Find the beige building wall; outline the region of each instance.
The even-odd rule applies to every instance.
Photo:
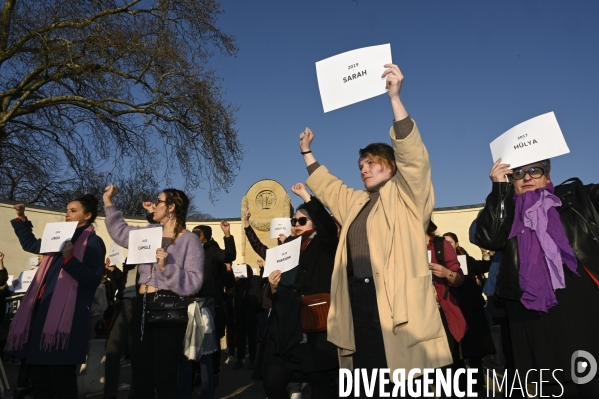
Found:
[[[468,231],[470,225],[482,207],[481,205],[474,205],[451,208],[438,208],[433,215],[433,219],[438,228],[437,233],[440,235],[449,231],[457,233],[461,246],[477,259],[481,258],[480,250],[469,242]],[[29,269],[28,259],[34,255],[23,251],[9,221],[15,218],[16,214],[11,204],[0,203],[0,251],[5,254],[4,264],[10,274],[16,277],[23,271]],[[32,207],[27,207],[26,212],[27,216],[34,226],[34,233],[37,237],[41,237],[46,223],[64,221],[64,213],[56,210]],[[237,253],[237,258],[234,263],[245,263],[242,247],[243,241],[242,237],[243,231],[241,220],[237,219],[226,219],[231,225],[231,233],[235,238]],[[210,221],[188,221],[186,227],[190,230],[197,225],[202,224],[211,226],[213,231],[213,238],[224,248],[223,234],[220,225],[220,221],[212,220]],[[97,217],[95,224],[96,232],[104,241],[108,249],[112,241],[107,232],[104,222],[104,217]],[[144,226],[148,223],[142,219],[127,219],[127,223],[138,226]],[[246,256],[249,261],[255,261],[255,254],[247,251]],[[265,243],[271,247],[270,240]]]
[[[18,276],[21,271],[29,270],[29,266],[28,259],[36,255],[23,251],[11,225],[10,221],[17,216],[12,204],[0,203],[0,252],[5,253],[4,264],[10,275]],[[33,224],[33,231],[36,237],[40,238],[47,223],[64,221],[64,212],[49,209],[32,207],[26,207],[26,215]],[[213,231],[213,237],[224,249],[223,233],[220,227],[220,221],[205,221],[201,222],[193,221],[187,221],[187,228],[190,230],[197,225],[202,224],[211,226]],[[97,233],[104,241],[108,252],[112,240],[107,232],[103,217],[98,216],[94,224]],[[228,220],[231,225],[231,233],[235,238],[239,264],[241,255],[240,237],[242,232],[241,223],[239,219]],[[149,223],[144,219],[126,219],[127,223],[137,226],[145,226]]]
[[[443,208],[435,209],[433,216],[433,220],[437,227],[436,235],[442,235],[447,232],[452,232],[457,235],[460,246],[464,248],[470,255],[477,259],[481,259],[481,252],[478,247],[470,243],[469,238],[469,229],[471,224],[475,219],[482,208],[482,205],[473,205],[471,206],[466,206],[447,208]]]

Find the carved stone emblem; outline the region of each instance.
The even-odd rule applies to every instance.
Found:
[[[263,190],[258,193],[256,197],[255,202],[258,207],[263,210],[267,210],[273,208],[276,204],[277,199],[275,193],[269,190]]]

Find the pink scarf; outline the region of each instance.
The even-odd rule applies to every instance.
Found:
[[[78,282],[70,276],[71,275],[62,268],[57,280],[43,328],[40,347],[44,352],[59,349],[65,350],[68,346],[76,302],[78,286]],[[56,255],[52,254],[45,256],[32,281],[11,324],[6,345],[6,350],[19,350],[29,341],[29,332],[33,310],[47,273]],[[90,225],[80,235],[74,245],[73,256],[80,261],[82,261],[89,237],[95,234],[94,226]]]

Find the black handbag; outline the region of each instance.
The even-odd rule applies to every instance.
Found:
[[[145,310],[145,324],[149,327],[162,327],[187,325],[188,321],[188,302],[186,298],[179,296],[159,294],[154,295],[154,300],[147,303]]]
[[[148,279],[146,282],[145,291],[143,297],[142,337],[143,341],[143,329],[146,327],[169,327],[174,326],[187,325],[188,321],[188,302],[185,297],[177,295],[160,293],[159,291],[148,294],[148,284],[154,273],[154,266],[152,266]],[[154,301],[147,301],[148,296],[152,297]]]

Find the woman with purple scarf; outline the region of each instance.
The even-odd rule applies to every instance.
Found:
[[[88,329],[89,311],[96,289],[101,281],[106,250],[103,240],[95,234],[93,223],[98,213],[98,200],[93,196],[88,194],[69,203],[66,210],[65,221],[78,222],[76,230],[71,240],[66,242],[61,251],[45,255],[31,283],[12,322],[4,352],[23,358],[31,367],[34,398],[78,398],[77,385],[76,365],[86,362],[89,333]],[[32,232],[33,226],[25,215],[25,207],[21,204],[15,206],[18,217],[11,222],[23,250],[37,255],[40,251],[41,239],[36,238]]]
[[[510,324],[515,366],[522,380],[527,376],[528,384],[536,384],[544,396],[569,397],[599,397],[599,377],[592,377],[592,373],[579,373],[576,351],[585,351],[599,360],[599,291],[597,287],[599,272],[599,245],[593,239],[596,220],[591,215],[596,215],[599,207],[599,185],[583,185],[576,178],[555,188],[550,179],[550,159],[512,169],[498,158],[491,170],[492,190],[477,221],[476,244],[487,249],[503,252],[496,283],[495,296],[503,300]],[[509,385],[515,376],[508,376]],[[588,376],[590,381],[581,383]]]

